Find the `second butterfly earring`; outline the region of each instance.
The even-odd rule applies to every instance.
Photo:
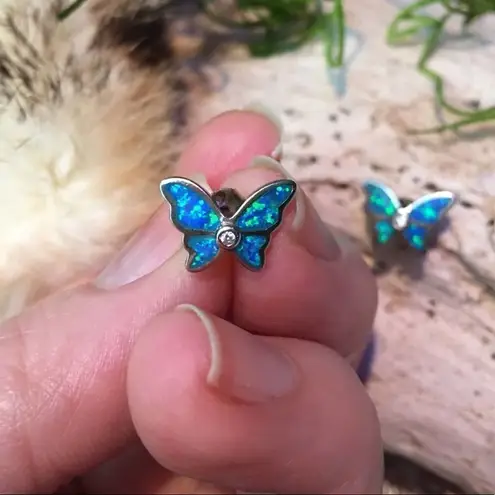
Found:
[[[363,185],[363,189],[366,196],[365,208],[372,221],[375,239],[378,244],[386,244],[397,235],[401,236],[408,246],[420,251],[425,251],[429,246],[431,238],[438,230],[445,215],[455,203],[455,195],[448,191],[439,191],[424,196],[406,205],[402,204],[398,197],[392,189],[376,181],[368,180]]]

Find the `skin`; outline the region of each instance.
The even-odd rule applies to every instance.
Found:
[[[168,207],[164,204],[95,281],[53,296],[0,327],[0,492],[51,492],[78,476],[80,490],[89,493],[234,493],[241,491],[285,493],[380,493],[382,480],[382,449],[376,411],[354,371],[369,340],[377,302],[375,280],[357,252],[323,223],[302,190],[285,212],[282,225],[273,237],[263,272],[250,273],[228,256],[221,257],[203,273],[187,274],[181,234],[170,224]],[[252,159],[259,155],[270,155],[281,141],[278,126],[259,113],[235,111],[218,116],[200,129],[181,158],[177,174],[194,178],[202,173],[211,188],[234,187],[244,196],[269,181],[286,176],[282,168]]]

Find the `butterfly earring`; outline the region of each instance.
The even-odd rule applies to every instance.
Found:
[[[427,248],[430,235],[440,224],[444,216],[454,204],[456,199],[453,193],[446,191],[435,192],[424,196],[405,206],[401,202],[393,190],[377,181],[368,180],[362,185],[366,198],[365,206],[367,212],[371,217],[376,240],[380,244],[386,244],[396,233],[400,233],[410,247],[424,252]]]
[[[272,232],[281,224],[283,211],[293,197],[296,191],[296,183],[291,180],[277,180],[262,187],[253,193],[248,199],[243,200],[234,189],[224,189],[211,194],[193,181],[178,177],[172,177],[162,181],[160,185],[161,193],[171,206],[171,220],[175,227],[184,234],[184,245],[189,254],[186,267],[191,273],[205,269],[216,259],[222,250],[233,252],[241,263],[247,268],[253,271],[261,270],[265,264],[265,252],[269,244]]]

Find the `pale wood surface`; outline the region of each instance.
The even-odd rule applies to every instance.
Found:
[[[226,109],[242,106],[255,100],[265,102],[282,115],[286,129],[285,166],[305,185],[325,219],[342,228],[358,242],[369,259],[371,245],[366,235],[360,184],[365,178],[376,178],[390,185],[401,197],[416,198],[433,186],[458,192],[462,202],[450,212],[451,228],[441,236],[439,247],[428,254],[421,279],[395,268],[379,277],[381,300],[377,319],[378,353],[370,390],[380,414],[386,446],[413,459],[456,482],[482,493],[495,490],[495,257],[490,222],[495,216],[495,140],[491,137],[412,137],[406,133],[407,126],[428,126],[435,123],[431,85],[414,69],[419,47],[391,48],[384,43],[384,33],[398,9],[384,0],[347,1],[350,26],[362,34],[365,44],[350,68],[347,97],[339,101],[328,83],[320,45],[307,46],[297,53],[264,60],[230,60],[223,66],[231,80],[225,89],[208,100],[200,120]],[[450,96],[458,102],[479,99],[483,105],[495,104],[495,45],[495,21],[491,19],[476,27],[476,37],[448,42],[435,60],[435,67],[448,77]]]

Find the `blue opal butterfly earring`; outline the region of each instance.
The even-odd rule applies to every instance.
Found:
[[[189,254],[186,267],[190,271],[195,272],[205,269],[216,259],[222,250],[234,252],[241,263],[247,268],[253,271],[261,270],[265,263],[265,252],[269,244],[272,232],[281,224],[283,211],[296,192],[296,183],[291,180],[280,180],[264,185],[244,201],[234,189],[223,189],[210,195],[207,191],[193,181],[178,177],[172,177],[162,181],[160,185],[161,193],[171,206],[171,220],[177,229],[184,234],[184,245]]]
[[[427,250],[430,234],[436,232],[445,215],[455,203],[455,195],[447,191],[441,191],[428,194],[404,206],[392,189],[376,181],[369,180],[362,185],[366,198],[365,206],[367,213],[371,216],[375,238],[378,244],[387,244],[398,232],[409,246],[420,251]]]

